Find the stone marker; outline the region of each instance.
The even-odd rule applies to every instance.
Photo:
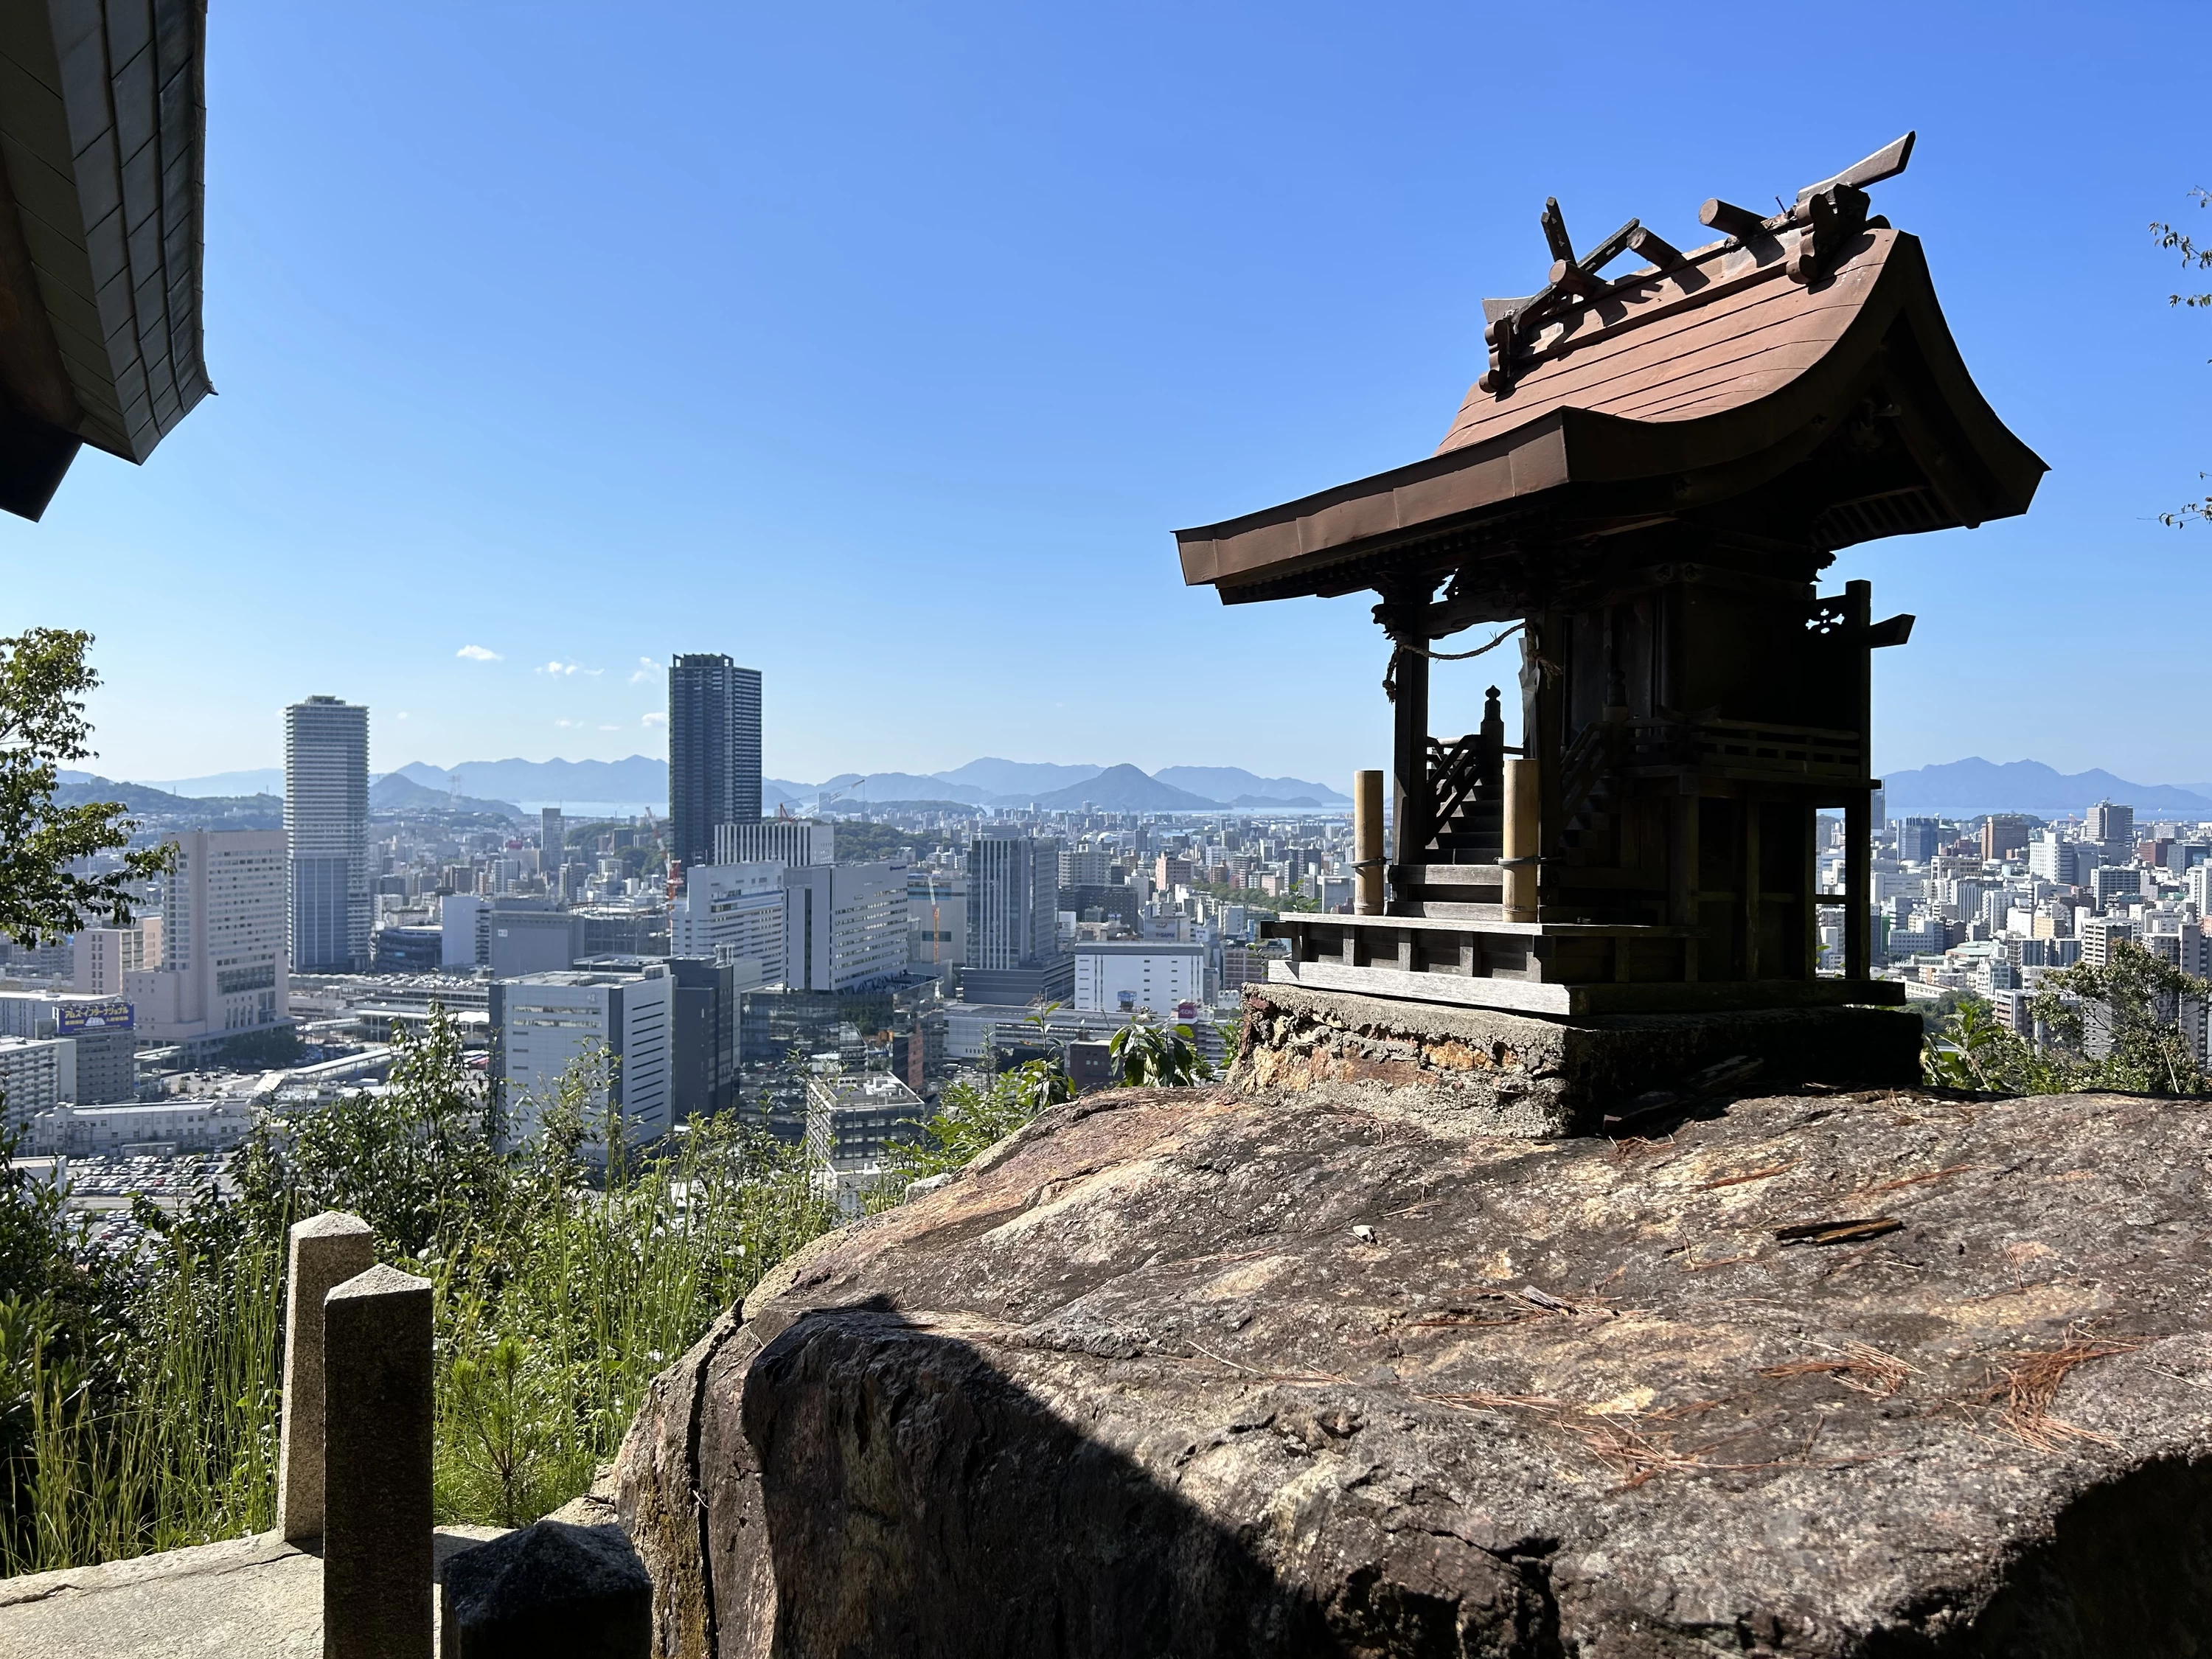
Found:
[[[445,1571],[441,1659],[647,1659],[652,1644],[652,1583],[624,1531],[617,1525],[583,1526],[545,1519],[453,1558]]]
[[[325,1301],[323,1326],[325,1396],[323,1554],[324,1652],[326,1659],[430,1659],[433,1641],[432,1448],[432,1287],[429,1281],[378,1265],[331,1289]]]
[[[292,1225],[289,1235],[288,1298],[277,1518],[277,1533],[289,1543],[318,1538],[323,1530],[324,1397],[324,1351],[322,1325],[325,1297],[331,1289],[374,1265],[374,1231],[366,1222],[350,1214],[331,1211]]]

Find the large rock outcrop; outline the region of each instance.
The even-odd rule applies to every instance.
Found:
[[[617,1466],[619,1504],[655,1578],[657,1638],[668,1654],[738,1656],[1232,1656],[2183,1655],[2212,1647],[2212,1346],[2205,1334],[2212,1115],[2203,1105],[2093,1096],[1970,1103],[1900,1092],[1753,1098],[1651,1139],[1537,1142],[1457,1135],[1376,1094],[1358,1102],[1132,1091],[1060,1108],[928,1196],[826,1238],[781,1270],[657,1383]]]

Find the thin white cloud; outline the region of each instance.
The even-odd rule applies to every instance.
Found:
[[[652,679],[663,671],[662,666],[648,656],[640,656],[639,667],[632,672],[629,677],[629,683],[634,684],[646,682]]]
[[[480,645],[468,644],[459,648],[456,653],[458,658],[472,661],[492,662],[502,660],[501,654]]]
[[[556,720],[553,723],[557,728],[567,729],[580,729],[582,722],[562,718]]]
[[[664,711],[652,711],[645,714],[641,718],[641,725],[648,726],[665,724],[667,717]]]
[[[399,720],[407,720],[410,717],[409,712],[402,710],[397,713],[396,718]]]
[[[582,671],[578,664],[572,662],[564,663],[557,658],[535,668],[532,672],[558,677],[571,677]]]

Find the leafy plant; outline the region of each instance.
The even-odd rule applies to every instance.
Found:
[[[1214,1069],[1198,1052],[1194,1029],[1188,1024],[1164,1026],[1146,1010],[1139,1009],[1130,1023],[1116,1031],[1109,1043],[1110,1060],[1124,1087],[1177,1087],[1192,1085],[1212,1078]]]
[[[1923,1066],[1928,1082],[1937,1086],[2013,1095],[2062,1092],[2075,1085],[2072,1073],[2062,1060],[2040,1053],[1997,1022],[1990,1005],[1978,998],[1962,996],[1940,1028],[1923,1037]]]

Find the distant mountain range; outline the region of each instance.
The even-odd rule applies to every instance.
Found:
[[[831,805],[931,801],[983,807],[1021,806],[1077,807],[1086,802],[1107,811],[1200,811],[1224,808],[1322,807],[1348,805],[1348,797],[1322,784],[1290,777],[1263,777],[1237,768],[1179,766],[1149,775],[1130,764],[1021,763],[988,757],[939,774],[841,773],[817,784],[764,778],[763,809],[811,807],[826,794]],[[651,808],[664,811],[669,793],[665,760],[636,755],[622,761],[478,761],[443,768],[416,761],[371,779],[377,810],[433,806],[428,796],[461,793],[462,809],[514,814],[538,805],[570,803],[586,808]],[[272,768],[222,773],[151,786],[177,796],[202,797],[283,793],[283,769]],[[399,785],[413,786],[421,794],[407,794]]]
[[[2135,806],[2137,815],[2172,814],[2195,818],[2212,818],[2212,783],[2146,785],[2131,782],[2099,769],[2068,775],[2033,760],[1995,764],[1979,757],[1885,775],[1885,810],[1892,819],[1906,816],[1963,817],[1996,812],[2016,812],[2046,817],[2081,814],[2087,807],[2105,799]]]

